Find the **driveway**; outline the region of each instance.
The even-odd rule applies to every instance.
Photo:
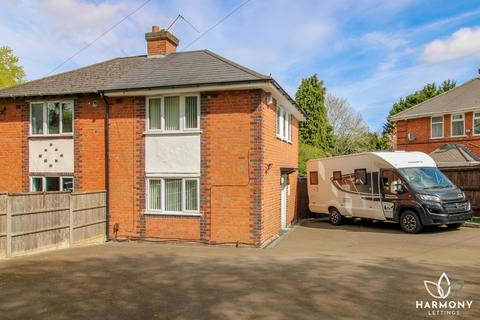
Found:
[[[325,318],[386,319],[426,318],[428,310],[415,308],[417,300],[432,300],[424,288],[424,280],[437,281],[442,272],[446,272],[451,280],[465,280],[463,291],[457,290],[455,300],[474,300],[470,310],[461,310],[457,318],[480,319],[480,249],[480,229],[464,228],[452,231],[439,228],[417,235],[408,235],[401,232],[396,225],[387,224],[332,226],[325,222],[307,221],[292,230],[268,249],[170,245],[141,242],[131,243],[114,243],[52,252],[0,262],[0,318],[7,319],[317,319]]]

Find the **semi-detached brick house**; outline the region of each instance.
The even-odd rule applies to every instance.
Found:
[[[27,83],[0,91],[0,190],[11,192],[69,190],[83,191],[107,189],[109,197],[109,233],[111,237],[160,239],[217,243],[241,243],[259,245],[272,239],[295,220],[298,141],[298,125],[306,117],[289,95],[271,78],[246,68],[206,50],[185,52],[175,52],[179,40],[170,33],[155,26],[146,35],[148,55],[114,59]]]
[[[421,151],[429,153],[446,144],[459,144],[464,146],[478,156],[480,156],[480,78],[476,78],[459,86],[395,115],[390,119],[396,122],[396,136],[395,141],[396,149],[400,150],[415,151]]]

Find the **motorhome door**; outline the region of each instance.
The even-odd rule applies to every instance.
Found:
[[[393,212],[395,204],[400,198],[402,194],[399,190],[398,184],[402,184],[399,175],[393,170],[389,169],[385,169],[381,171],[381,178],[380,183],[381,193],[382,197],[381,198],[383,211],[386,218],[393,218]]]

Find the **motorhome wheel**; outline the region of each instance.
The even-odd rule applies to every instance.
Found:
[[[412,211],[408,210],[408,211],[403,212],[401,216],[400,223],[402,230],[407,233],[419,233],[423,228],[423,226],[419,218],[418,214]]]
[[[331,224],[336,225],[340,225],[342,222],[343,218],[340,213],[336,208],[332,208],[331,207],[329,216],[330,222]]]

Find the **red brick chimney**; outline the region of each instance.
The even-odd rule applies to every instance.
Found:
[[[147,42],[147,55],[149,56],[160,55],[164,55],[171,52],[175,52],[177,47],[179,43],[179,39],[175,37],[172,33],[164,29],[160,29],[159,26],[152,26],[152,32],[145,33],[145,38]]]

